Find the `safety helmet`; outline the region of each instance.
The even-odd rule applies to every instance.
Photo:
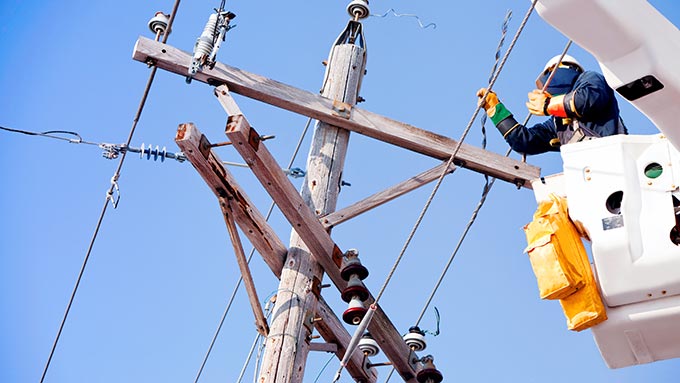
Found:
[[[577,67],[580,71],[584,71],[583,67],[580,64],[575,58],[567,54],[565,54],[560,63],[563,64],[571,64]],[[557,55],[548,60],[543,69],[543,72],[550,69],[556,65],[559,61],[559,60],[562,55]]]
[[[536,89],[543,89],[550,94],[555,95],[564,94],[570,90],[576,78],[584,71],[579,62],[571,56],[565,54],[563,58],[562,55],[555,56],[547,62],[543,70],[538,76],[536,80]],[[551,76],[551,72],[556,72],[547,86],[544,85]],[[559,66],[556,70],[555,68],[559,61]],[[560,61],[560,56],[563,59]]]

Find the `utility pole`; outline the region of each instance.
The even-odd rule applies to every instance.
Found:
[[[289,250],[282,273],[277,296],[258,383],[299,383],[303,381],[307,357],[310,350],[310,337],[314,328],[313,321],[318,303],[317,290],[313,286],[318,286],[323,277],[323,269],[313,258],[294,228],[291,233]],[[335,211],[349,138],[349,131],[323,122],[318,122],[315,128],[307,163],[307,173],[301,192],[304,201],[318,217]],[[356,103],[361,81],[365,73],[366,55],[361,24],[358,20],[361,15],[368,16],[368,9],[359,15],[348,9],[355,17],[337,39],[330,53],[321,92],[324,97],[334,100],[334,110],[340,115],[350,115],[352,106]]]
[[[195,72],[192,79],[215,86],[214,94],[229,116],[224,133],[293,227],[288,248],[264,219],[212,149],[214,145],[192,124],[180,124],[175,140],[194,167],[215,194],[226,218],[233,218],[277,278],[281,280],[258,383],[299,383],[303,380],[308,353],[313,350],[332,352],[341,360],[349,349],[351,335],[319,292],[324,274],[342,294],[350,284],[340,270],[342,251],[329,234],[333,227],[426,184],[460,166],[520,186],[531,187],[531,181],[540,178],[540,169],[525,163],[456,141],[441,135],[355,107],[366,64],[366,49],[360,19],[368,16],[368,0],[352,0],[347,8],[353,18],[332,46],[320,96],[219,62]],[[454,156],[454,164],[444,163],[337,211],[336,206],[350,131],[442,161]],[[290,182],[231,96],[231,92],[318,120],[308,160],[306,179],[300,193]],[[414,352],[419,350],[404,339],[384,311],[378,306],[368,329],[381,350],[405,382],[412,383],[429,377],[438,382],[440,374],[426,358],[419,358]],[[193,56],[174,47],[141,37],[135,45],[133,59],[185,77]],[[356,349],[344,366],[355,381],[375,383],[378,375],[365,355]],[[327,343],[309,342],[314,327]],[[252,303],[258,301],[253,287],[249,294]],[[365,304],[374,300],[369,291]],[[256,318],[261,311],[254,307]]]

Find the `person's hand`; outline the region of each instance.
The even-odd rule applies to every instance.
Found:
[[[487,114],[492,115],[495,110],[496,105],[500,102],[495,92],[489,90],[487,94],[487,88],[480,88],[477,93],[478,101],[479,105],[483,107]],[[486,97],[483,96],[486,94]]]
[[[541,116],[545,116],[549,114],[547,109],[550,102],[550,96],[546,93],[538,89],[535,89],[527,95],[529,100],[526,104],[528,109],[531,114]]]

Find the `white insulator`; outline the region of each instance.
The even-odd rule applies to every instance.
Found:
[[[410,332],[403,337],[405,342],[412,350],[417,351],[421,351],[425,349],[426,345],[425,336],[420,332]]]
[[[380,350],[377,342],[370,336],[371,335],[367,333],[363,335],[358,344],[358,348],[366,355],[370,357],[370,356],[374,356],[378,354]]]
[[[149,20],[148,25],[149,29],[155,34],[159,33],[165,33],[169,22],[169,16],[160,11],[156,12],[155,16]]]
[[[363,19],[369,16],[370,12],[368,5],[368,0],[354,0],[349,3],[347,7],[347,11],[352,18]]]
[[[207,23],[206,24],[202,33],[198,38],[195,44],[192,63],[189,69],[189,75],[195,75],[198,71],[205,63],[212,51],[215,37],[214,35],[218,19],[218,14],[214,13],[211,14]]]

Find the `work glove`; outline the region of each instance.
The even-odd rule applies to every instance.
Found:
[[[528,98],[529,100],[526,105],[530,113],[534,115],[543,116],[549,115],[548,108],[551,98],[546,92],[536,89],[529,93],[528,94]]]
[[[487,93],[485,98],[484,96],[487,92],[487,88],[480,88],[477,93],[479,100],[478,104],[483,107],[489,117],[491,117],[494,115],[496,107],[499,103],[499,100],[495,92],[491,91]]]
[[[495,92],[489,91],[485,88],[480,88],[477,93],[478,101],[479,105],[485,109],[487,115],[492,121],[497,128],[504,119],[513,116],[499,100]],[[504,131],[500,132],[505,135]],[[484,97],[485,93],[487,97]]]

